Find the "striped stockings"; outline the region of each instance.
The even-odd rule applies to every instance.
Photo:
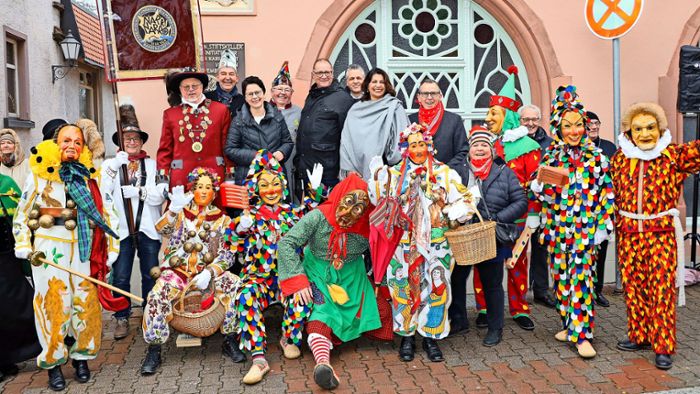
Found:
[[[314,357],[316,364],[330,364],[330,351],[333,347],[331,341],[327,338],[319,334],[311,333],[308,337],[308,343]]]

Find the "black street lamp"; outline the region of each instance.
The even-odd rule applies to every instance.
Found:
[[[66,65],[52,65],[52,71],[53,79],[52,83],[55,83],[59,79],[64,78],[73,68],[77,67],[77,62],[80,52],[81,44],[72,34],[70,29],[63,40],[61,40],[59,44],[63,53],[63,57],[69,63]]]

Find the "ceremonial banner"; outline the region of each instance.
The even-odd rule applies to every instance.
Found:
[[[109,66],[107,78],[110,82],[115,81],[154,78],[162,78],[169,68],[191,68],[201,71],[203,64],[203,55],[202,38],[199,9],[197,0],[102,0],[103,17],[102,21],[106,45],[105,56],[105,64]]]

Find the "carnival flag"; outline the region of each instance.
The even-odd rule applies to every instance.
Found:
[[[203,65],[203,48],[199,9],[197,0],[102,0],[102,26],[106,44],[105,57],[105,64],[109,65],[106,79],[113,81],[154,78],[162,78],[167,70],[173,68],[191,68],[199,71]]]

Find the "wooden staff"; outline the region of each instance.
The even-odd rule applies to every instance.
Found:
[[[512,257],[506,261],[506,266],[509,270],[513,268],[523,252],[525,251],[525,248],[534,230],[526,226],[525,227],[520,236],[516,242],[512,251]]]
[[[82,273],[76,271],[70,268],[64,267],[57,264],[42,257],[36,257],[31,259],[32,265],[38,266],[42,264],[46,264],[67,272],[73,275],[75,275],[91,282],[96,285],[105,287],[110,290],[118,293],[128,297],[143,304],[143,298],[137,296],[129,292],[125,291],[107,283],[91,277]]]

